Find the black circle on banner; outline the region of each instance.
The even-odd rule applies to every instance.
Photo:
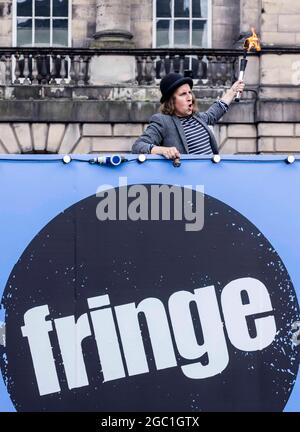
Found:
[[[299,319],[299,306],[291,280],[281,259],[267,239],[250,221],[225,203],[206,195],[204,227],[201,231],[191,232],[185,230],[186,221],[138,221],[124,220],[100,222],[95,215],[99,199],[93,195],[77,203],[56,217],[31,241],[12,271],[6,286],[2,301],[6,311],[6,345],[1,361],[1,369],[11,398],[17,411],[191,411],[280,411],[284,409],[296,379],[299,362],[299,349],[292,344],[292,324]],[[221,320],[224,325],[224,338],[228,356],[227,366],[214,376],[192,379],[183,374],[183,366],[201,362],[202,367],[216,361],[225,353],[217,345],[199,358],[184,358],[178,346],[169,310],[169,299],[174,293],[182,291],[194,293],[196,289],[204,289],[213,285]],[[276,334],[273,341],[261,350],[245,351],[233,345],[223,314],[221,292],[232,281],[244,278],[253,278],[265,285],[274,311],[247,318],[249,333],[255,339],[257,319],[267,315],[275,318]],[[156,299],[163,306],[169,325],[176,364],[158,370],[149,329],[144,314],[138,314],[148,371],[132,374],[122,344],[116,313],[117,307],[132,304],[137,305],[145,299]],[[40,363],[45,359],[49,362],[44,343],[50,343],[60,391],[41,395],[28,338],[24,333],[24,316],[29,310],[47,306],[50,314],[44,319],[49,327],[40,343]],[[108,312],[115,323],[124,373],[123,377],[104,381],[91,315],[93,309],[86,299],[101,298],[107,304],[101,308],[96,300],[95,310]],[[73,364],[75,374],[86,373],[87,384],[71,390],[64,364],[67,360],[59,341],[57,319],[69,317],[69,323],[82,317],[82,342],[79,346],[85,370],[80,369],[80,361],[75,357]],[[194,335],[199,347],[209,345],[210,331],[206,329],[195,303],[191,301],[190,306]],[[245,292],[241,296],[241,304],[246,305],[249,301]],[[158,306],[157,320],[159,324],[161,310]],[[116,187],[115,192],[118,199],[120,189]],[[150,184],[146,188],[150,195]]]

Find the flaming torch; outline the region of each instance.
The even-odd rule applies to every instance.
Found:
[[[247,58],[247,53],[253,50],[257,52],[261,51],[260,39],[258,37],[255,32],[255,28],[252,28],[252,36],[246,39],[244,45],[244,53],[240,63],[240,69],[239,80],[243,80],[248,61]],[[241,97],[241,93],[239,91],[235,99],[236,102],[240,102]]]

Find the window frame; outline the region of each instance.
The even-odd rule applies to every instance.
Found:
[[[68,19],[68,43],[66,47],[71,47],[72,43],[72,0],[69,0],[68,5],[68,17],[53,17],[53,0],[50,0],[50,17],[38,17],[38,19],[50,19],[50,44],[46,47],[53,47],[53,19]],[[17,19],[20,17],[17,17],[17,0],[13,0],[12,9],[12,19],[13,23],[12,36],[12,47],[19,47],[17,44]],[[35,8],[34,8],[32,16],[25,17],[23,18],[32,19],[32,40],[33,42],[30,47],[39,47],[39,45],[35,45]],[[63,47],[58,47],[61,48]]]
[[[207,18],[192,18],[192,7],[190,7],[190,15],[188,18],[184,17],[174,17],[174,12],[175,8],[174,4],[174,0],[171,0],[171,17],[168,18],[164,17],[159,18],[156,14],[157,10],[156,9],[156,0],[153,0],[153,12],[152,35],[152,47],[157,49],[157,32],[156,25],[158,20],[165,20],[171,22],[171,43],[168,48],[179,48],[174,45],[174,24],[175,20],[184,20],[189,21],[190,25],[189,32],[189,46],[184,48],[192,48],[192,23],[195,21],[207,21],[207,48],[211,48],[212,44],[212,0],[207,0],[208,14]]]

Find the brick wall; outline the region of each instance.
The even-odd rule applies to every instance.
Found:
[[[82,124],[78,123],[63,124],[59,123],[0,123],[0,153],[31,153],[38,152],[61,153],[75,153],[79,154],[90,153],[126,153],[131,151],[132,144],[148,125],[143,123],[130,124],[114,123],[86,123]],[[225,154],[252,154],[257,152],[264,153],[300,153],[300,123],[288,123],[284,124],[272,123],[259,123],[258,125],[242,124],[220,124],[214,127],[214,132],[219,143],[220,153]]]
[[[153,11],[152,1],[146,0],[131,0],[131,31],[134,36],[134,43],[136,48],[152,48],[152,43],[153,31],[152,27]]]
[[[249,154],[258,152],[261,153],[300,153],[300,123],[258,123],[257,125],[241,124],[234,125],[230,124],[219,125],[215,127],[215,133],[219,143],[220,153],[227,154]]]
[[[29,153],[40,152],[59,153],[63,154],[68,153],[75,153],[79,154],[88,153],[123,153],[130,152],[133,143],[136,139],[144,131],[145,124],[123,124],[119,123],[111,124],[87,123],[83,124],[75,123],[64,124],[60,123],[0,123],[0,153]]]
[[[240,0],[240,28],[241,32],[248,32],[253,27],[259,34],[261,29],[261,16],[262,0]]]
[[[72,47],[88,47],[93,39],[93,35],[95,34],[96,30],[96,0],[72,0]]]
[[[240,32],[240,0],[212,0],[212,48],[225,48],[229,49],[233,47],[235,43],[238,39]]]
[[[277,45],[300,45],[300,28],[299,24],[300,20],[300,2],[297,0],[262,0],[262,9],[261,32],[263,43],[270,45],[274,44]]]

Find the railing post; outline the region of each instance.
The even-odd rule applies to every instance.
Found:
[[[152,66],[151,70],[151,74],[152,78],[151,79],[151,83],[155,83],[156,75],[156,56],[151,55],[153,56],[149,57],[151,58]]]
[[[170,68],[169,72],[172,73],[170,72],[174,72],[174,55],[171,54],[169,57],[170,64]]]
[[[137,56],[135,57],[136,61],[136,80],[138,84],[140,84],[142,79],[141,72],[141,57],[139,56]]]
[[[51,56],[50,58],[52,61],[50,76],[50,84],[56,84],[57,68],[57,56],[55,54],[51,54]]]
[[[209,79],[208,76],[208,68],[209,58],[207,57],[206,56],[207,62],[203,60],[204,56],[203,55],[199,55],[201,56],[198,56],[198,80],[199,78],[198,84],[200,85],[204,85],[204,81]]]
[[[30,55],[26,54],[24,56],[24,71],[23,69],[24,80],[23,85],[30,85],[31,83],[29,79],[29,56]]]
[[[19,85],[20,83],[20,78],[19,80],[20,74],[20,67],[19,62],[20,56],[17,52],[14,57],[15,59],[15,66],[14,75],[15,77],[14,84]],[[10,59],[10,65],[11,63],[11,57],[9,57]],[[8,84],[7,80],[6,79],[6,84]],[[6,60],[6,64],[7,66],[7,62]],[[7,55],[6,58],[7,60]]]
[[[218,86],[223,85],[222,72],[222,57],[218,56],[216,57],[215,66],[215,84]]]
[[[36,54],[33,54],[32,57],[32,84],[36,85],[37,83],[38,85],[38,74]]]
[[[195,65],[195,75],[193,77],[194,79],[198,79],[199,75],[199,70],[200,62],[197,56],[195,60],[196,67]]]
[[[213,81],[212,76],[213,73],[212,68],[212,63],[213,57],[211,56],[206,56],[208,62],[207,65],[207,84],[209,85],[213,85]]]
[[[235,70],[234,72],[235,67],[235,63],[238,58],[231,56],[229,57],[224,57],[224,64],[225,70],[224,75],[224,84],[227,86],[231,86],[234,80],[235,74]]]
[[[46,65],[47,60],[47,56],[46,55],[42,55],[41,58],[42,63],[41,64],[41,83],[43,84],[47,84],[48,82],[47,63]]]
[[[146,59],[145,64],[145,80],[146,84],[151,84],[153,81],[153,62],[150,56],[149,55]]]
[[[12,61],[11,54],[5,56],[6,60],[6,64],[5,79],[6,84],[9,85],[12,83]]]
[[[160,71],[159,76],[161,79],[165,77],[166,75],[166,57],[165,55],[161,55],[160,58]]]
[[[78,79],[79,77],[78,81],[78,85],[82,86],[84,85],[84,81],[85,75],[83,68],[84,70],[83,58],[81,54],[80,56],[79,68]]]
[[[146,56],[142,56],[141,61],[141,80],[140,84],[142,84],[142,85],[146,84]]]
[[[74,85],[75,83],[75,75],[76,77],[75,68],[74,55],[70,54],[72,55],[69,55],[70,63],[70,69],[69,73],[70,79],[69,83],[70,85]]]
[[[65,79],[67,75],[66,66],[66,62],[65,57],[67,56],[63,55],[61,57],[61,63],[60,76],[61,80],[60,84],[63,85],[67,84],[66,83]]]
[[[234,59],[232,71],[233,75],[232,80],[235,81],[238,79],[239,73],[239,58],[237,57]]]
[[[85,61],[85,77],[84,82],[87,86],[89,84],[90,80],[90,64],[91,56],[85,56],[84,63]]]
[[[80,56],[76,55],[74,57],[74,73],[75,71],[74,80],[74,84],[77,85],[79,80],[80,61],[79,57]]]
[[[5,75],[6,65],[5,56],[1,55],[0,56],[0,62],[3,62],[4,64],[4,71],[2,74],[2,68],[0,68],[0,80],[2,84],[5,83]]]

